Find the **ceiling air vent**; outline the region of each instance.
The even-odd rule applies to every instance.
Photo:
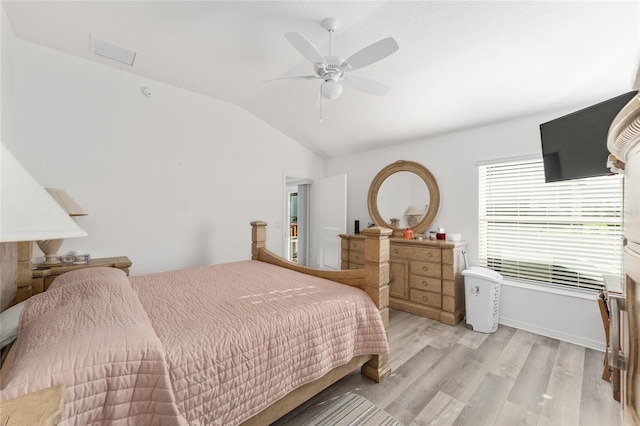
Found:
[[[133,65],[137,52],[97,37],[93,35],[91,37],[91,53],[109,59],[131,66]]]

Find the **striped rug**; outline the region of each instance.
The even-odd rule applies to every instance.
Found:
[[[370,426],[403,426],[396,420],[383,410],[365,398],[357,394],[349,393],[343,396],[333,404],[329,406],[313,418],[304,424],[304,426],[350,426],[363,425]]]

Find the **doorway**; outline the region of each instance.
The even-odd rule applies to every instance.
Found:
[[[286,224],[283,228],[286,234],[283,239],[284,243],[284,247],[285,259],[308,267],[309,251],[310,219],[309,215],[310,199],[309,201],[311,181],[306,179],[285,176],[285,217],[284,223]]]
[[[298,233],[297,229],[298,223],[298,195],[297,191],[295,192],[289,192],[289,249],[290,247],[288,260],[295,262],[297,262],[298,248],[297,250],[298,237]]]
[[[341,242],[339,234],[346,233],[346,209],[347,175],[340,175],[317,179],[313,181],[303,178],[290,177],[284,174],[283,213],[282,239],[283,243],[283,257],[288,260],[296,262],[300,265],[323,269],[330,269],[339,270],[341,263]],[[313,182],[313,195],[311,188]]]

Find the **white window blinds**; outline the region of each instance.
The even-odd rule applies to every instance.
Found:
[[[605,176],[549,183],[545,183],[542,159],[479,166],[479,263],[508,277],[550,284],[556,284],[591,289],[603,288],[602,274],[619,274],[621,269],[622,232],[621,227],[622,179],[620,175]]]

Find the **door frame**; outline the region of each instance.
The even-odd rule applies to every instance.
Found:
[[[288,260],[290,256],[290,226],[289,222],[290,214],[290,194],[295,191],[291,191],[291,188],[296,187],[296,191],[298,185],[306,184],[313,185],[313,180],[306,178],[296,177],[295,174],[290,174],[284,171],[283,176],[283,188],[282,192],[283,196],[282,221],[282,248],[283,258]],[[310,235],[307,236],[307,245],[310,246]],[[310,223],[310,212],[307,211],[308,218],[307,219]],[[298,213],[300,213],[300,209],[298,206]],[[300,246],[298,246],[298,251],[300,250]]]

